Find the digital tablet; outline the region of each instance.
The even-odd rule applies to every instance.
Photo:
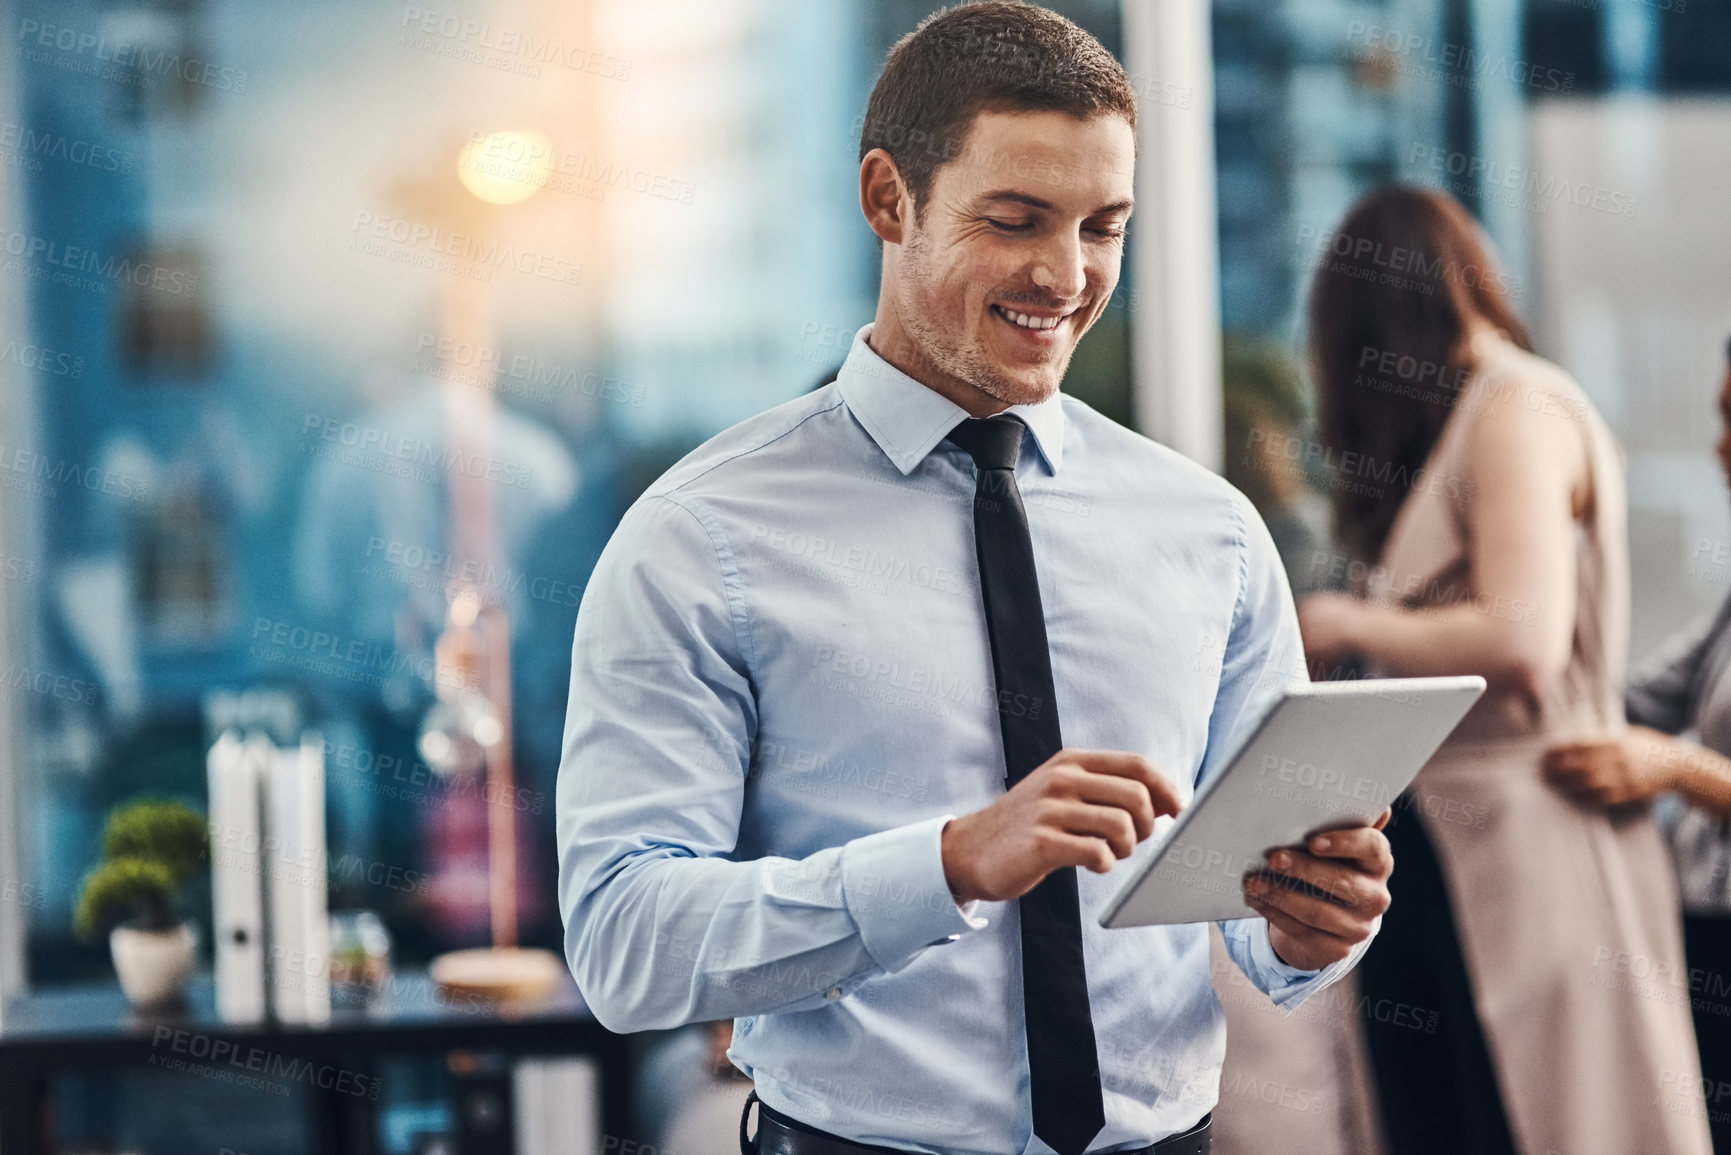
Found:
[[[1303,845],[1314,833],[1372,822],[1404,790],[1486,688],[1481,676],[1315,682],[1292,687],[1269,711],[1233,756],[1203,784],[1166,832],[1160,846],[1142,862],[1098,918],[1103,927],[1184,923],[1259,916],[1243,899],[1244,875],[1268,868],[1264,854],[1274,847]]]

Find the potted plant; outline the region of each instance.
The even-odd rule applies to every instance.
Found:
[[[209,833],[203,816],[178,802],[143,800],[116,809],[109,817],[103,840],[104,860],[86,877],[75,911],[76,930],[88,940],[108,931],[112,958],[124,993],[134,1006],[144,1010],[174,1001],[195,966],[196,942],[191,925],[176,912],[176,901],[186,882],[199,871],[205,860]]]

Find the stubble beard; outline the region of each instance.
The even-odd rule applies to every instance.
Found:
[[[901,316],[901,324],[916,346],[915,354],[919,364],[973,388],[1007,406],[1039,403],[1056,391],[1005,375],[983,349],[983,334],[977,334],[971,344],[952,343],[950,334],[930,320],[939,310],[924,308],[925,302],[910,294],[903,298],[912,307]],[[910,238],[903,251],[904,285],[931,284],[927,245],[923,237]]]

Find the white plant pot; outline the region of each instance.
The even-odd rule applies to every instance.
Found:
[[[184,922],[168,930],[144,930],[124,925],[115,928],[110,935],[111,954],[121,986],[130,1003],[140,1009],[156,1007],[173,1000],[195,968],[196,940],[191,925]]]

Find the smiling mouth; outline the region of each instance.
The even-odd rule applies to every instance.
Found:
[[[1074,314],[1074,310],[1058,316],[1044,316],[1017,311],[998,304],[990,305],[991,311],[1009,323],[1034,332],[1043,332],[1055,329]]]

